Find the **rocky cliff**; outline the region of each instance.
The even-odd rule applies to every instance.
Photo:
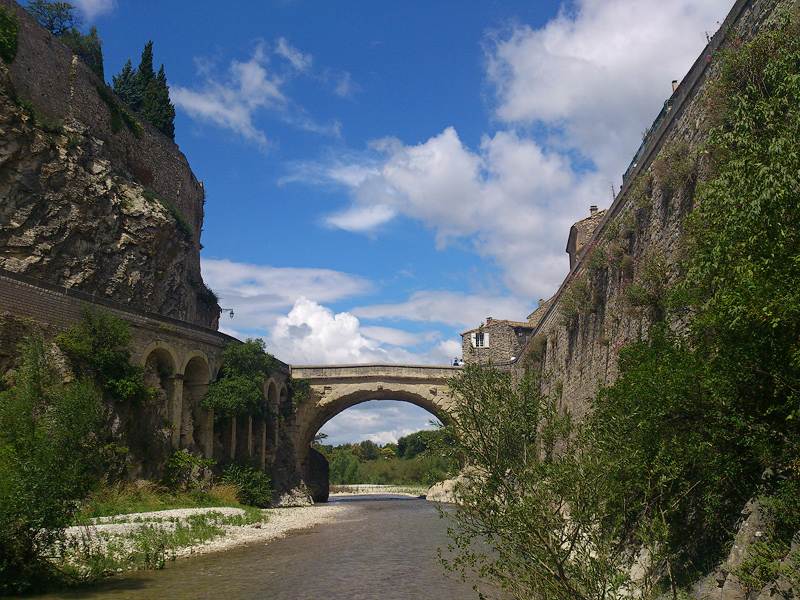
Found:
[[[139,308],[215,329],[220,312],[214,295],[201,280],[199,255],[204,191],[173,142],[134,116],[92,72],[15,3],[5,0],[0,5],[20,20],[19,50],[13,63],[0,66],[0,267]]]

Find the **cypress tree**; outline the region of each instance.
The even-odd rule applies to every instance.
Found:
[[[126,103],[144,119],[165,135],[174,140],[174,124],[175,110],[169,98],[169,89],[163,63],[156,75],[153,69],[153,40],[145,44],[138,70],[134,70],[130,60],[126,64],[121,73],[113,78],[114,89]]]
[[[129,58],[120,74],[112,77],[113,85],[113,89],[117,95],[135,111],[137,111],[141,108],[142,96],[141,90],[138,86],[137,71],[133,69],[131,60]]]

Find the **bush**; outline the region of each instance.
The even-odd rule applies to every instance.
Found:
[[[269,477],[256,462],[241,462],[231,464],[226,468],[223,482],[237,486],[237,499],[243,504],[263,508],[268,507],[272,500],[273,491]]]
[[[142,403],[151,400],[153,392],[142,381],[143,367],[130,363],[132,338],[129,327],[124,321],[104,313],[94,313],[85,309],[80,319],[68,332],[57,337],[55,342],[67,357],[74,374],[78,377],[91,377],[117,401]]]
[[[4,8],[0,6],[0,57],[7,65],[14,61],[18,47],[18,41],[19,23],[15,15],[11,14]]]
[[[14,375],[16,385],[0,395],[0,595],[44,589],[59,581],[60,575],[46,559],[52,546],[72,521],[78,505],[101,475],[102,461],[98,433],[102,417],[100,396],[89,380],[79,379],[64,385],[44,343],[38,339],[32,339],[25,346],[22,365]]]

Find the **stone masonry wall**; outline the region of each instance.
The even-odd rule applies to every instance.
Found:
[[[64,120],[74,119],[89,127],[91,134],[103,140],[112,156],[126,165],[131,173],[144,185],[151,187],[158,195],[171,201],[182,211],[198,234],[202,228],[204,191],[202,184],[195,177],[186,158],[175,143],[142,119],[138,119],[145,131],[139,140],[124,126],[116,133],[112,132],[109,108],[100,97],[96,89],[97,84],[103,84],[87,65],[80,60],[73,61],[73,53],[48,32],[25,10],[15,0],[0,0],[5,9],[16,14],[20,22],[19,47],[15,60],[9,66],[19,98],[32,103],[37,114]]]
[[[671,109],[654,132],[638,162],[575,266],[562,284],[531,338],[526,353],[534,357],[544,347],[539,363],[544,374],[543,392],[560,396],[562,406],[579,418],[586,413],[599,386],[612,383],[618,374],[616,357],[620,348],[648,330],[657,309],[654,303],[643,302],[632,291],[649,287],[657,296],[676,279],[674,263],[681,251],[682,224],[692,208],[695,189],[703,177],[703,163],[693,151],[701,146],[708,129],[704,92],[707,79],[713,75],[713,55],[724,41],[727,32],[750,40],[777,10],[797,7],[796,0],[738,0],[719,31],[711,40],[673,95]],[[513,368],[522,369],[526,361],[523,355]]]

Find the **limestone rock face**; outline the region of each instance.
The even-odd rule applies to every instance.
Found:
[[[138,308],[213,328],[218,324],[219,308],[201,280],[199,258],[199,233],[179,224],[174,210],[170,211],[108,152],[103,141],[92,135],[90,128],[75,119],[55,120],[42,115],[34,115],[20,107],[8,70],[0,63],[0,246],[0,267]]]

